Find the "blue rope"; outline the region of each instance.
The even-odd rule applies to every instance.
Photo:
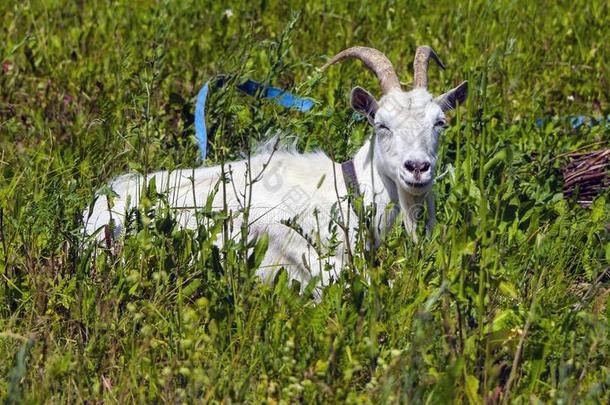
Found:
[[[248,80],[244,83],[236,87],[243,92],[252,96],[255,96],[260,89],[263,89],[263,93],[260,97],[267,99],[271,99],[277,104],[287,108],[291,108],[303,113],[307,112],[312,109],[314,105],[314,101],[310,99],[302,98],[286,91],[275,87],[267,87],[265,92],[264,84],[252,80]]]
[[[578,129],[586,125],[590,127],[603,125],[607,128],[610,128],[610,116],[604,117],[597,119],[593,117],[589,117],[580,115],[582,116],[574,116],[562,117],[558,118],[559,122],[566,123],[570,125],[572,129]],[[552,118],[538,118],[535,122],[536,126],[540,128],[544,126],[547,123],[553,120]]]
[[[201,156],[201,160],[204,161],[206,157],[207,145],[207,134],[205,120],[205,104],[209,88],[209,82],[206,82],[199,92],[197,98],[195,110],[195,131],[200,151]]]
[[[275,103],[284,107],[294,109],[300,112],[305,113],[311,110],[315,104],[313,99],[303,98],[281,89],[274,87],[265,87],[262,83],[252,80],[248,80],[242,84],[237,85],[237,89],[251,96],[256,96],[260,91],[260,97],[274,101]],[[206,157],[207,147],[207,133],[205,121],[205,104],[209,88],[210,81],[207,81],[198,93],[195,110],[195,129],[196,137],[200,150],[201,160],[204,161]],[[220,77],[214,82],[215,87],[219,87],[223,85],[225,81],[224,77]]]

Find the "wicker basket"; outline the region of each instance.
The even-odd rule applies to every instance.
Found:
[[[610,148],[592,152],[574,153],[568,155],[572,160],[563,170],[564,182],[563,191],[565,198],[574,198],[578,203],[584,207],[589,207],[595,198],[610,186]]]

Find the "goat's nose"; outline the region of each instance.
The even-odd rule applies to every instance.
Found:
[[[430,163],[426,161],[416,161],[408,160],[404,163],[404,167],[405,167],[407,171],[417,173],[423,173],[429,170],[430,166]]]

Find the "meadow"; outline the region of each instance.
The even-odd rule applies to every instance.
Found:
[[[9,0],[0,2],[0,395],[6,403],[144,402],[357,403],[607,403],[610,393],[610,202],[606,191],[587,209],[562,195],[562,172],[570,152],[610,147],[610,128],[602,125],[575,129],[561,117],[580,115],[599,117],[610,115],[610,6],[602,0],[545,1],[501,0],[378,2],[285,1],[123,1]],[[470,85],[469,101],[452,115],[441,143],[439,172],[447,172],[436,184],[438,224],[432,236],[415,244],[399,225],[377,251],[359,251],[337,282],[325,288],[320,304],[288,282],[283,271],[268,285],[253,276],[266,244],[247,236],[219,248],[212,243],[231,218],[224,212],[201,207],[205,225],[193,231],[177,228],[172,211],[155,208],[164,197],[151,195],[142,199],[137,223],[117,249],[94,249],[82,236],[83,212],[106,182],[118,174],[209,165],[238,158],[279,131],[301,150],[322,149],[338,161],[349,157],[372,131],[350,111],[348,94],[355,84],[379,95],[377,79],[357,62],[345,62],[322,73],[316,69],[339,50],[358,44],[378,48],[392,60],[403,82],[411,82],[413,50],[424,43],[433,47],[449,69],[430,68],[431,91],[438,94],[468,78]],[[316,100],[314,110],[305,114],[236,91],[233,82],[255,79]],[[207,161],[200,162],[193,122],[196,95],[203,83],[223,73],[234,81],[211,92],[206,111],[210,134]]]

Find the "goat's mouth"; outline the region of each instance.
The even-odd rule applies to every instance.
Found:
[[[403,183],[407,186],[414,189],[423,189],[428,187],[432,184],[432,180],[426,181],[421,181],[415,182],[406,180],[404,176],[400,174],[400,177]]]
[[[419,189],[427,187],[430,185],[431,185],[431,181],[425,182],[413,182],[405,181],[406,184],[411,187]]]

